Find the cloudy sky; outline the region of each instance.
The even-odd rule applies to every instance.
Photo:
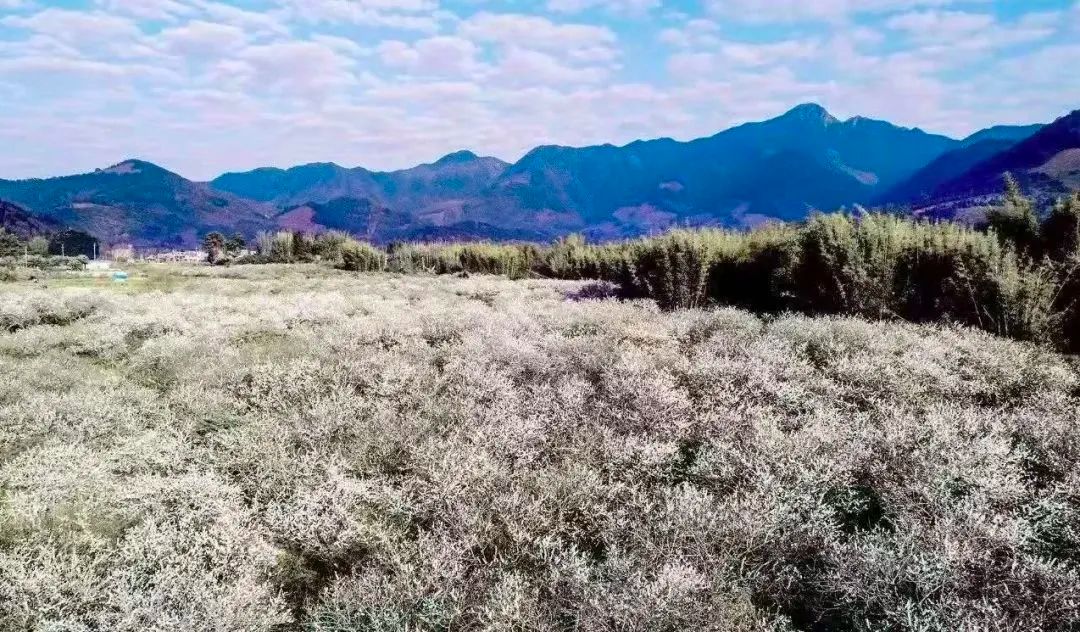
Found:
[[[817,101],[839,117],[863,115],[958,136],[991,124],[1048,121],[1080,106],[1080,0],[0,0],[0,179],[84,172],[132,157],[148,159],[192,178],[207,179],[225,171],[323,161],[383,170],[410,166],[462,148],[513,160],[540,143],[579,145],[667,136],[684,139],[712,134],[733,124],[773,116],[800,102]]]

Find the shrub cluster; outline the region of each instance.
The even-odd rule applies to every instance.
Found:
[[[383,251],[366,243],[348,240],[340,246],[341,268],[347,270],[361,272],[380,272],[387,270],[387,256]]]
[[[988,231],[946,222],[932,223],[886,215],[817,215],[799,227],[779,226],[742,233],[712,230],[677,231],[619,248],[627,269],[607,279],[623,283],[628,295],[654,298],[664,309],[696,307],[708,303],[738,306],[760,312],[797,311],[813,314],[845,314],[923,322],[944,321],[973,326],[1018,339],[1057,343],[1069,349],[1079,348],[1080,334],[1077,327],[1080,308],[1080,196],[1059,203],[1041,223],[1015,219],[1020,216],[1006,209],[990,216]],[[1003,224],[1013,227],[998,233]]]
[[[515,280],[528,277],[540,260],[541,248],[532,244],[501,244],[485,242],[470,243],[422,244],[392,244],[388,249],[388,269],[395,272],[410,273],[424,272],[439,274],[470,273],[503,275]]]
[[[0,267],[23,267],[38,270],[66,270],[77,271],[85,269],[89,259],[82,255],[74,257],[66,256],[32,255],[27,256],[9,257],[0,257]]]
[[[446,274],[465,273],[502,275],[514,279],[526,278],[541,262],[543,248],[533,244],[500,244],[487,242],[415,244],[411,243],[395,243],[383,248],[357,240],[345,233],[337,231],[314,234],[286,231],[273,234],[260,234],[257,239],[257,255],[240,259],[237,263],[275,263],[326,262],[345,270],[361,272],[382,272]]]
[[[948,222],[930,222],[884,214],[847,215],[839,213],[814,216],[801,225],[773,225],[746,232],[718,230],[681,230],[621,244],[589,246],[577,240],[565,240],[543,253],[550,263],[543,271],[561,278],[597,278],[621,284],[624,297],[654,299],[662,309],[684,309],[710,304],[735,306],[761,313],[796,311],[812,314],[842,314],[917,322],[951,322],[980,328],[1013,338],[1053,343],[1070,350],[1080,349],[1080,195],[1059,202],[1040,223],[1029,202],[1013,190],[1002,207],[991,212],[984,226],[970,227]]]
[[[0,257],[0,282],[7,282],[24,281],[41,276],[41,271],[80,271],[85,269],[88,259],[81,255],[77,257],[34,255],[29,256],[7,257]]]
[[[27,240],[22,239],[17,235],[0,228],[0,258],[17,257],[23,256],[27,254],[37,256],[47,255],[49,250],[49,241],[43,237],[37,237]]]

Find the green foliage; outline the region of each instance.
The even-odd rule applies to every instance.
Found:
[[[1000,303],[996,286],[996,275],[1002,264],[1015,264],[1015,258],[1005,258],[1006,251],[994,237],[952,223],[913,225],[913,240],[901,255],[897,264],[894,285],[896,292],[896,313],[909,320],[920,322],[944,320],[975,326],[986,325],[983,317],[986,305]]]
[[[636,242],[624,253],[630,273],[623,290],[627,296],[652,298],[664,309],[695,307],[710,303],[743,307],[764,313],[794,310],[819,314],[851,314],[874,318],[897,318],[917,322],[952,322],[981,328],[1015,338],[1072,345],[1078,290],[1073,266],[1033,259],[1019,245],[954,223],[932,223],[880,214],[859,216],[831,214],[814,216],[802,226],[774,226],[743,233],[710,230],[677,232]],[[1062,203],[1049,220],[1060,240],[1053,248],[1059,261],[1075,250],[1076,239],[1062,236],[1075,228],[1076,217],[1072,204]],[[1029,235],[1027,249],[1040,248],[1038,229]]]
[[[69,270],[76,271],[84,269],[88,260],[86,256],[76,253],[70,256],[54,256],[49,254],[49,242],[46,238],[39,236],[25,242],[17,236],[0,229],[0,267],[3,271],[0,280],[9,281],[24,280],[32,276],[31,270]]]
[[[40,236],[34,236],[28,243],[29,255],[47,256],[49,253],[49,241],[46,237]]]
[[[89,260],[85,256],[71,257],[32,255],[20,255],[16,257],[0,257],[0,266],[9,268],[16,267],[38,270],[58,270],[79,271],[84,269]]]
[[[207,260],[212,264],[216,263],[224,257],[226,248],[226,241],[224,236],[219,232],[211,232],[204,237],[202,244],[203,251],[207,253]]]
[[[584,237],[578,234],[572,234],[558,240],[543,252],[536,269],[539,274],[553,278],[569,280],[592,279],[603,279],[612,276],[617,262],[622,259],[619,245],[594,246],[587,244]]]
[[[85,232],[74,230],[65,230],[49,236],[48,254],[72,257],[80,256],[91,257],[100,252],[100,242],[94,237]]]
[[[257,249],[263,260],[273,263],[290,263],[295,261],[294,252],[295,239],[292,233],[287,231],[280,231],[276,233],[260,233],[257,237]]]
[[[292,246],[290,251],[292,259],[296,261],[314,261],[316,257],[316,253],[317,249],[316,244],[317,237],[314,235],[295,231],[291,233]]]
[[[1005,190],[1004,201],[1001,206],[993,208],[987,215],[987,225],[1004,243],[1013,245],[1020,253],[1034,254],[1038,244],[1039,224],[1032,201],[1023,195],[1019,185],[1011,174],[1005,174],[1004,178]]]
[[[1041,249],[1044,255],[1054,261],[1064,263],[1076,260],[1080,252],[1080,193],[1076,193],[1056,203],[1043,221],[1041,228]]]
[[[895,312],[895,276],[897,265],[921,230],[910,221],[887,215],[867,215],[858,218],[842,214],[813,216],[800,233],[800,250],[793,281],[799,307],[809,312],[824,313],[848,313],[880,318]]]
[[[23,255],[26,244],[15,235],[0,228],[0,257],[13,257]]]
[[[360,272],[378,272],[385,271],[387,267],[387,258],[384,252],[366,243],[349,240],[338,245],[338,251],[342,261],[340,267],[345,270]]]
[[[740,238],[727,240],[728,248],[721,250],[719,256],[715,258],[710,268],[709,295],[716,303],[740,307],[757,312],[772,313],[786,309],[791,305],[794,289],[792,279],[798,255],[799,231],[791,225],[775,224],[743,234],[736,234]]]
[[[352,240],[348,233],[341,231],[329,231],[324,233],[319,234],[315,240],[314,249],[314,256],[320,260],[334,262],[340,261],[343,255],[343,250]]]
[[[634,295],[651,297],[664,309],[696,308],[706,305],[709,299],[709,276],[714,262],[731,249],[740,238],[735,234],[714,230],[691,231],[687,230],[676,230],[655,238],[639,241],[628,253],[628,274],[630,285],[626,290]]]
[[[1061,281],[1054,300],[1054,308],[1059,315],[1058,331],[1064,347],[1073,352],[1080,351],[1080,192],[1057,203],[1042,224],[1041,235],[1043,253]]]
[[[456,252],[463,271],[473,273],[503,275],[514,280],[527,277],[538,258],[539,250],[531,244],[513,244],[475,243],[461,246]]]
[[[246,240],[242,233],[236,233],[230,238],[224,241],[224,251],[231,256],[234,256],[238,254],[246,248]]]
[[[389,254],[389,266],[392,271],[406,273],[427,273],[440,274],[469,273],[503,275],[513,279],[519,279],[528,276],[539,260],[540,249],[533,244],[498,244],[487,242],[475,242],[460,244],[400,244],[393,247]]]
[[[347,250],[352,249],[350,256],[355,255],[355,242],[350,235],[341,231],[331,231],[315,234],[287,231],[280,231],[276,233],[259,233],[256,238],[256,255],[240,260],[239,263],[263,264],[270,263],[299,263],[323,262],[340,267]]]

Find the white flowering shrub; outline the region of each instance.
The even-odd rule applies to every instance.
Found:
[[[661,312],[653,302],[584,297],[579,282],[350,274],[307,265],[156,270],[151,288],[48,289],[15,282],[0,290],[0,630],[202,630],[239,631],[446,630],[658,631],[677,630],[1074,630],[1080,628],[1080,388],[1076,359],[972,330],[796,316],[763,319],[732,309]]]

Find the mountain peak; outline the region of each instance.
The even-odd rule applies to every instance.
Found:
[[[468,150],[462,150],[450,153],[437,160],[434,164],[437,165],[442,165],[469,162],[476,160],[480,157],[473,152]]]
[[[795,119],[809,121],[821,121],[827,124],[838,122],[825,108],[818,104],[814,103],[804,103],[796,106],[781,116],[781,118],[790,119]]]
[[[164,168],[149,162],[137,159],[128,159],[104,169],[99,169],[98,173],[104,173],[124,175],[148,172],[168,172]]]

